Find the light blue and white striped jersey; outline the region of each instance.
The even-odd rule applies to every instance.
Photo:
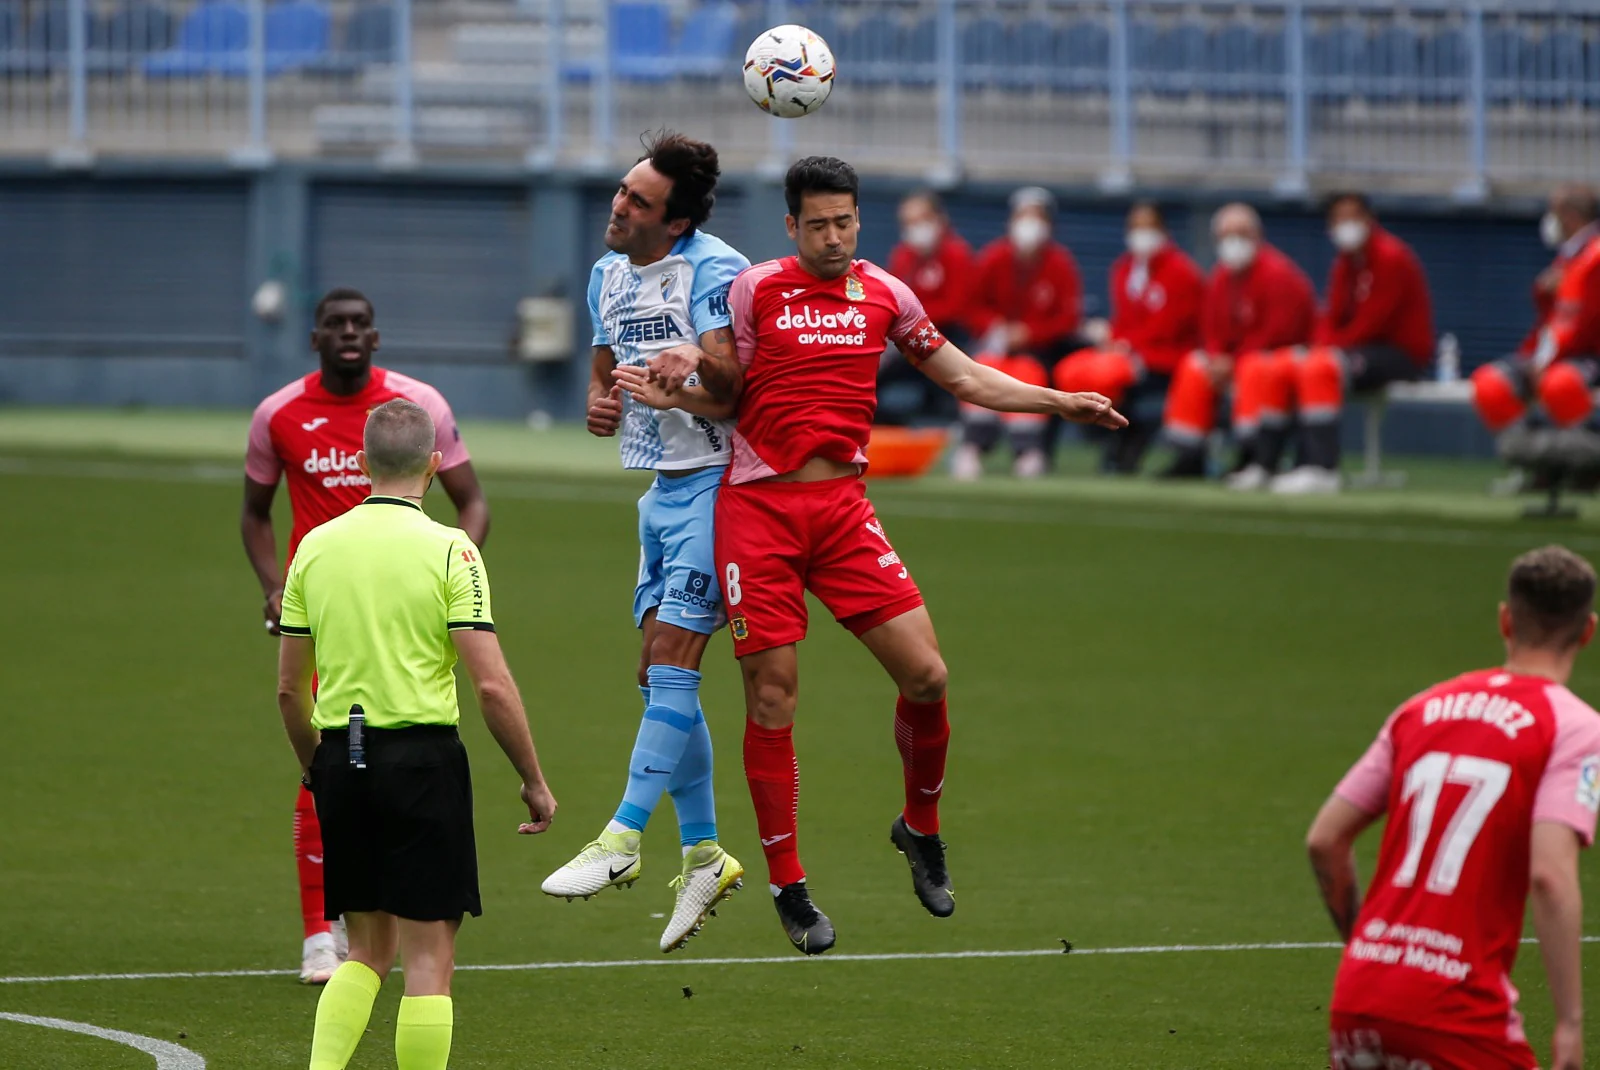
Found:
[[[715,236],[699,230],[677,242],[665,258],[648,266],[635,266],[622,253],[610,252],[595,263],[588,288],[588,303],[594,328],[593,345],[610,347],[619,365],[642,365],[653,355],[683,343],[697,344],[702,334],[729,325],[728,292],[733,279],[750,264],[746,258]],[[733,421],[712,421],[677,409],[661,411],[636,403],[624,392],[624,413],[619,442],[623,468],[674,471],[729,464]]]

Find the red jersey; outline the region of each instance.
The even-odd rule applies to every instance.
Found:
[[[1291,259],[1271,245],[1260,243],[1254,260],[1238,273],[1219,263],[1212,271],[1205,299],[1203,318],[1204,347],[1208,353],[1236,357],[1248,353],[1306,344],[1312,336],[1316,317],[1315,293],[1309,278]]]
[[[889,272],[905,282],[921,302],[929,318],[947,328],[966,326],[973,281],[974,255],[969,245],[953,231],[946,230],[939,243],[929,255],[924,255],[903,242],[896,245],[890,255]]]
[[[1366,247],[1358,254],[1338,253],[1330,272],[1325,312],[1314,337],[1315,344],[1343,348],[1358,348],[1365,345],[1391,345],[1404,351],[1418,367],[1426,365],[1433,357],[1434,337],[1430,292],[1421,262],[1408,244],[1374,224]]]
[[[973,299],[969,317],[974,334],[983,334],[998,325],[1009,322],[1023,323],[1028,329],[1027,348],[1043,351],[1066,341],[1079,328],[1082,312],[1082,284],[1079,269],[1069,250],[1057,242],[1047,242],[1030,261],[1019,258],[1010,240],[1003,237],[987,246],[978,259]]]
[[[1568,262],[1555,294],[1547,330],[1550,357],[1557,359],[1579,356],[1600,356],[1600,237],[1593,237]]]
[[[257,483],[274,485],[286,474],[293,521],[287,558],[291,560],[300,541],[308,531],[343,514],[369,496],[370,480],[357,468],[356,455],[362,448],[367,415],[372,408],[398,397],[413,401],[429,412],[436,429],[435,449],[442,453],[441,471],[455,467],[470,459],[449,406],[440,393],[426,383],[374,366],[367,387],[356,395],[338,396],[323,388],[319,370],[294,381],[265,399],[256,409],[251,423],[246,461],[246,476]]]
[[[1536,283],[1531,293],[1535,310],[1535,322],[1519,347],[1518,353],[1524,356],[1533,356],[1537,351],[1545,330],[1551,323],[1557,307],[1559,283],[1557,290],[1547,290]],[[1569,266],[1600,242],[1600,225],[1591,224],[1561,245],[1550,267],[1561,272],[1563,282]],[[1600,300],[1591,301],[1591,319],[1600,316]],[[1587,351],[1592,354],[1600,351],[1598,347]]]
[[[1592,843],[1600,800],[1600,716],[1568,690],[1545,679],[1491,669],[1468,673],[1421,693],[1392,714],[1369,751],[1337,787],[1336,793],[1364,811],[1389,813],[1377,866],[1339,971],[1331,1007],[1333,1014],[1401,1021],[1420,1028],[1517,1044],[1526,1043],[1510,977],[1522,933],[1528,887],[1531,831],[1535,821],[1557,822],[1575,829],[1584,845]]]
[[[1149,370],[1169,375],[1178,363],[1200,344],[1199,320],[1204,286],[1200,270],[1182,250],[1168,242],[1142,265],[1132,254],[1125,253],[1113,263],[1110,277],[1111,337],[1127,343]]]
[[[797,470],[814,457],[865,465],[865,448],[875,412],[877,375],[881,356],[890,340],[916,365],[945,345],[945,340],[907,284],[868,261],[856,260],[843,276],[823,280],[805,270],[795,256],[755,265],[736,277],[729,296],[738,358],[745,371],[728,481],[737,484]]]

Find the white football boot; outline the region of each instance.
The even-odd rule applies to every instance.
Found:
[[[588,898],[609,887],[628,887],[638,880],[642,870],[640,851],[641,834],[633,829],[620,833],[602,832],[598,838],[586,845],[576,857],[546,878],[541,887],[544,894],[560,898]]]
[[[663,953],[670,952],[683,946],[700,930],[708,916],[714,915],[716,905],[742,887],[743,866],[714,841],[706,840],[698,844],[684,856],[682,873],[670,883],[677,891],[675,908],[661,937],[660,948]]]

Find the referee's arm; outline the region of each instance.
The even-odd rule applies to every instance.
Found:
[[[537,834],[548,828],[558,806],[545,781],[531,736],[520,694],[506,662],[496,634],[489,630],[458,629],[451,631],[451,638],[473,684],[480,709],[490,733],[511,762],[522,780],[521,797],[529,809],[530,821],[519,826],[519,834]]]
[[[308,772],[321,735],[312,725],[313,704],[311,683],[315,662],[314,640],[310,636],[283,634],[280,639],[278,694],[278,703],[287,734],[302,768],[303,775]]]

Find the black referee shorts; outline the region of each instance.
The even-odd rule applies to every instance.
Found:
[[[416,726],[402,729],[365,729],[366,769],[349,765],[347,730],[325,730],[311,766],[311,786],[322,831],[324,854],[325,916],[331,921],[348,912],[382,911],[414,921],[459,920],[464,914],[481,915],[473,821],[472,793],[467,754],[454,726]]]

